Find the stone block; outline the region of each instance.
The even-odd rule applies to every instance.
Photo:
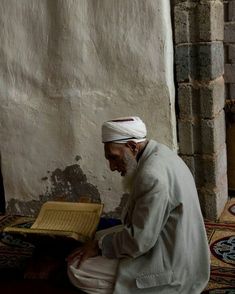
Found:
[[[235,99],[235,83],[231,83],[230,85],[229,83],[229,99]]]
[[[225,135],[226,131],[225,126],[225,118],[224,111],[222,111],[213,119],[202,119],[201,122],[201,133],[202,143],[200,147],[200,152],[198,153],[209,154],[215,153],[224,145],[225,141]]]
[[[199,47],[199,52],[198,56],[199,60],[199,80],[212,80],[217,78],[224,74],[224,53],[223,42],[211,42],[213,43],[205,44],[201,44],[197,47]]]
[[[232,1],[230,0],[228,4],[229,5],[228,8],[228,17],[229,21],[235,21],[235,1]]]
[[[220,185],[216,187],[210,188],[202,187],[198,187],[198,189],[199,199],[203,215],[206,219],[211,220],[217,220],[220,216],[228,199],[228,192],[227,177],[225,176],[221,181]]]
[[[225,94],[224,95],[225,90],[223,77],[220,78],[208,83],[179,83],[178,94],[179,115],[181,119],[185,119],[204,118],[210,118],[210,119],[214,117],[224,108]]]
[[[188,120],[180,119],[178,120],[179,140],[179,148],[180,154],[185,155],[194,155],[195,153],[199,153],[201,150],[202,141],[201,134],[201,129],[199,121],[195,120]]]
[[[180,153],[185,155],[186,154],[190,155],[194,154],[193,133],[193,125],[191,121],[178,120],[179,139],[179,149]]]
[[[233,44],[229,44],[228,47],[228,59],[230,62],[228,63],[235,63],[235,45]]]
[[[212,1],[201,1],[199,5],[198,6],[198,15],[195,30],[199,32],[199,38],[197,38],[201,41],[223,41],[224,37],[224,16],[223,3],[219,0],[214,0]],[[196,27],[199,25],[199,28]]]
[[[178,95],[179,115],[181,119],[187,118],[185,119],[190,119],[192,120],[200,111],[198,104],[199,104],[198,101],[197,97],[199,96],[199,91],[190,83],[180,83],[179,86],[178,91]]]
[[[175,36],[175,42],[176,44],[185,43],[196,42],[198,33],[198,30],[195,30],[195,16],[197,5],[196,3],[182,2],[179,3],[179,4],[175,6],[174,11]]]
[[[227,158],[226,145],[224,144],[220,150],[216,153],[209,155],[203,155],[196,154],[194,157],[194,161],[195,179],[197,186],[201,187],[202,186],[209,188],[211,187],[218,186],[223,178],[226,176],[227,172]]]
[[[229,44],[224,44],[224,63],[230,63],[229,60]]]
[[[225,101],[225,89],[224,80],[222,76],[221,77],[208,83],[209,84],[201,84],[199,88],[200,106],[200,114],[201,118],[207,118],[211,119],[215,117],[224,107]]]
[[[235,23],[233,22],[227,22],[229,23],[225,23],[224,30],[224,42],[227,43],[235,42]]]
[[[176,73],[176,77],[178,82],[187,81],[189,80],[192,74],[195,70],[193,69],[196,56],[196,46],[194,45],[177,45],[175,48],[175,53]]]
[[[175,5],[180,4],[178,3],[188,2],[188,0],[171,0],[172,4]]]
[[[170,0],[172,5],[174,5],[174,6],[181,3],[189,2],[190,3],[195,3],[193,2],[197,3],[201,1],[199,0]],[[207,1],[209,0],[205,0]]]
[[[188,81],[192,79],[200,81],[207,81],[215,79],[223,75],[224,71],[224,50],[222,42],[214,42],[210,43],[194,44],[178,45],[176,46],[175,55],[176,67],[176,71],[177,81],[180,82]]]
[[[225,71],[224,75],[225,83],[235,83],[235,64],[225,64]]]
[[[175,35],[175,40],[176,44],[189,43],[193,43],[202,41],[206,42],[211,41],[223,41],[224,37],[224,21],[223,6],[222,2],[218,0],[212,1],[206,1],[202,2],[196,1],[186,1],[178,3],[174,8]]]
[[[218,151],[225,143],[225,132],[226,134],[225,125],[225,117],[224,112],[222,109],[219,114],[215,118],[211,119],[192,119],[194,120],[180,119],[178,120],[179,142],[179,148],[180,154],[185,155],[202,154],[206,155],[210,155],[218,152]]]

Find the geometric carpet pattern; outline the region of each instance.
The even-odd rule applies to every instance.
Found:
[[[231,198],[227,203],[223,212],[218,221],[214,222],[205,220],[205,224],[211,253],[211,267],[210,280],[203,294],[235,294],[235,198]],[[18,240],[19,239],[10,238],[1,233],[3,228],[13,222],[17,221],[20,216],[0,216],[0,269],[13,268],[17,268],[24,271],[25,268],[31,259],[34,252],[34,247],[29,243]]]
[[[227,203],[223,212],[220,217],[218,221],[215,222],[205,221],[205,223],[211,255],[211,267],[210,280],[205,291],[202,293],[217,294],[225,293],[228,294],[235,294],[235,198],[231,198]]]
[[[30,243],[24,241],[17,238],[13,238],[12,236],[2,233],[4,227],[16,222],[20,219],[23,220],[29,219],[29,218],[17,216],[2,216],[1,214],[0,219],[0,270],[15,269],[19,270],[23,270],[28,262],[32,256],[34,251],[34,246]]]

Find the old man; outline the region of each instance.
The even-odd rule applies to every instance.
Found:
[[[96,240],[88,243],[74,251],[68,258],[68,275],[73,284],[87,293],[99,293],[132,294],[136,293],[151,294],[169,294],[173,293],[188,294],[200,294],[208,283],[209,278],[210,258],[207,238],[194,180],[190,171],[181,158],[174,152],[164,145],[146,138],[147,133],[145,123],[138,117],[124,117],[105,122],[102,127],[102,140],[104,144],[105,156],[109,163],[111,171],[118,171],[124,179],[124,185],[129,191],[129,197],[122,217],[123,225],[108,231]]]

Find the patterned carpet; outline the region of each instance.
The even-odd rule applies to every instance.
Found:
[[[14,223],[18,221],[19,219],[23,221],[30,218],[28,218],[17,216],[0,216],[0,270],[4,271],[9,270],[22,271],[25,267],[28,261],[32,256],[34,251],[34,247],[31,243],[25,242],[22,240],[2,233],[3,228]]]
[[[219,220],[216,222],[205,221],[211,253],[211,274],[209,283],[203,294],[235,294],[235,198],[231,198],[228,202]],[[22,278],[38,279],[47,280],[49,277],[53,267],[57,267],[55,263],[40,257],[40,260],[43,261],[44,266],[43,270],[37,268],[37,273],[33,272],[31,267],[32,263],[32,258],[35,249],[31,243],[25,242],[7,235],[2,235],[0,242],[0,274],[2,269],[5,274],[8,269],[12,270],[12,269],[22,273]],[[0,236],[1,234],[1,229],[6,226],[19,220],[18,216],[0,216]],[[34,267],[33,270],[35,270],[35,260],[33,260]],[[45,264],[47,264],[47,271],[45,271]],[[34,277],[28,277],[33,274]],[[23,221],[21,216],[20,221]]]
[[[235,294],[235,198],[233,198],[228,201],[226,206],[221,216],[217,222],[213,222],[205,221],[211,254],[211,273],[210,280],[205,292],[202,293],[219,294],[225,293],[228,294]]]

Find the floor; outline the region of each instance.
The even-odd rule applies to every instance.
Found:
[[[80,291],[77,289],[71,287],[73,286],[63,286],[57,285],[47,281],[37,280],[21,280],[17,279],[11,280],[10,281],[6,279],[5,281],[0,280],[1,288],[1,293],[8,294],[23,293],[44,294],[42,293],[49,294],[47,293],[54,294],[74,294],[85,293]]]
[[[235,198],[231,198],[228,202],[219,220],[216,222],[205,221],[211,253],[211,276],[210,281],[204,294],[235,294]],[[49,280],[45,277],[35,278],[35,273],[29,267],[27,279],[24,279],[23,275],[16,271],[11,270],[7,271],[0,270],[0,277],[1,293],[7,294],[20,293],[27,293],[40,294],[44,293],[57,294],[78,294],[83,292],[73,287],[66,278],[66,272],[62,271],[55,277]],[[40,264],[44,265],[48,262],[48,270],[50,267],[51,261],[47,259],[42,259],[39,255],[39,259],[35,262],[38,266],[36,275],[41,272],[40,269]]]
[[[205,221],[211,254],[211,271],[209,284],[208,284],[206,293],[220,294],[224,293],[229,294],[235,294],[235,199],[233,196],[227,203],[225,208],[218,221],[216,222]]]

